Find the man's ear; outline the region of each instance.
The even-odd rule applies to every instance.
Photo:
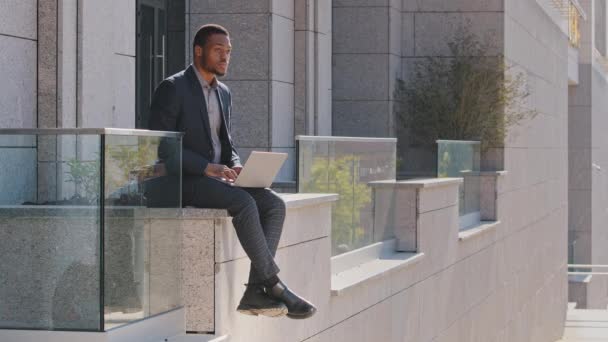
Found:
[[[195,56],[200,57],[203,55],[203,48],[201,46],[197,45],[196,45],[194,49]]]

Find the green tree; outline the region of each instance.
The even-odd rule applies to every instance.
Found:
[[[492,42],[490,38],[480,39],[470,31],[467,25],[457,30],[453,39],[447,43],[451,57],[428,57],[416,64],[410,78],[406,80],[398,79],[394,95],[397,101],[396,116],[407,135],[409,146],[433,146],[438,139],[453,140],[480,140],[482,151],[490,147],[501,147],[510,128],[536,116],[537,111],[526,107],[526,98],[530,95],[526,89],[524,74],[516,72],[506,64],[502,55],[490,56]]]
[[[157,159],[158,139],[146,137],[138,137],[137,142],[133,144],[117,145],[106,145],[106,160],[105,164],[106,168],[106,179],[105,192],[108,194],[115,190],[128,184],[132,176],[143,177],[150,176],[154,172],[152,167]]]
[[[84,198],[88,200],[88,202],[92,204],[97,202],[99,198],[100,182],[100,163],[98,159],[87,161],[83,161],[76,159],[71,159],[65,163],[69,169],[66,173],[66,182],[72,182],[75,186],[75,196]]]
[[[365,229],[361,224],[361,209],[371,203],[371,190],[367,184],[359,183],[359,166],[360,157],[350,155],[333,160],[327,157],[316,157],[311,167],[311,177],[303,186],[303,192],[336,193],[339,197],[332,210],[332,248],[335,254],[358,248],[366,243]]]

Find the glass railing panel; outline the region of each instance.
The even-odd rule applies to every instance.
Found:
[[[177,308],[181,306],[180,242],[181,236],[178,210],[181,206],[181,141],[177,137],[107,135],[105,139],[104,186],[105,199],[104,222],[105,253],[104,266],[104,312],[106,329],[112,328]]]
[[[0,129],[0,255],[0,329],[103,331],[181,307],[181,223],[181,135],[176,133],[107,129],[26,129],[22,130]]]
[[[373,194],[372,189],[368,184],[373,181],[395,179],[396,139],[298,136],[298,192],[305,193],[335,193],[339,195],[339,199],[333,204],[332,217],[332,255],[337,255],[380,241],[393,237],[393,232],[382,230],[375,231],[374,222]]]
[[[97,331],[101,330],[100,271],[100,161],[101,143],[99,135],[15,134],[0,134],[0,260],[0,328],[50,330],[84,330]]]
[[[477,225],[480,221],[480,142],[473,141],[437,140],[438,152],[437,169],[439,178],[448,177],[459,177],[463,178],[463,182],[459,185],[459,205],[460,225],[461,229],[465,229],[469,227]]]

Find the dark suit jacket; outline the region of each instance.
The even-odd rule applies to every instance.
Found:
[[[195,66],[191,65],[186,69],[166,79],[156,88],[151,105],[149,126],[150,130],[175,131],[184,132],[182,159],[182,167],[184,178],[191,176],[202,176],[207,165],[213,158],[214,152],[211,137],[209,119],[202,88],[196,74]],[[230,136],[231,94],[227,86],[218,81],[217,93],[222,117],[220,139],[222,147],[221,164],[232,167],[241,165],[239,157]]]

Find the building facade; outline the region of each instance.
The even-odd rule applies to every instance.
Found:
[[[428,179],[411,186],[428,189],[429,206],[416,209],[418,224],[417,248],[408,252],[424,259],[358,283],[343,291],[336,288],[340,278],[331,272],[326,232],[300,246],[281,246],[278,254],[287,279],[306,284],[303,270],[321,275],[314,284],[302,285],[304,294],[320,304],[320,316],[299,325],[288,321],[266,321],[256,318],[239,318],[228,305],[239,299],[239,273],[247,264],[240,257],[221,265],[213,286],[235,290],[215,294],[214,324],[202,325],[196,331],[231,336],[233,341],[247,341],[247,335],[270,341],[555,341],[562,336],[568,298],[590,307],[606,307],[606,281],[581,281],[567,276],[567,262],[606,264],[602,243],[608,238],[605,222],[606,183],[603,173],[606,83],[606,7],[604,1],[528,0],[149,0],[0,0],[0,73],[4,80],[0,93],[0,128],[146,127],[147,105],[158,82],[191,63],[191,40],[200,25],[213,22],[228,28],[234,48],[229,72],[223,80],[233,92],[233,138],[244,160],[252,150],[286,152],[290,157],[277,178],[288,185],[296,180],[296,135],[379,137],[404,138],[395,117],[397,80],[410,78],[414,65],[428,57],[451,57],[446,45],[459,26],[469,25],[475,33],[492,37],[492,56],[504,55],[511,72],[522,74],[530,94],[525,105],[539,114],[513,129],[502,146],[491,149],[481,157],[482,170],[489,173],[505,170],[487,190],[495,209],[489,228],[460,233],[453,217],[458,190],[449,182],[431,190]],[[45,168],[43,150],[61,151],[62,145],[52,141],[33,146],[41,166],[25,174],[38,185],[38,201],[62,198],[61,186],[45,180],[63,170]],[[19,184],[7,181],[18,176],[2,172],[2,163],[19,163],[10,147],[0,151],[0,190],[16,202],[22,192]],[[288,265],[316,253],[324,259],[291,271]],[[405,163],[412,157],[402,146],[399,153]],[[572,30],[572,17],[581,23]],[[572,41],[580,31],[580,42]]]
[[[603,223],[606,219],[605,213],[606,199],[605,195],[606,181],[602,168],[606,160],[606,142],[601,128],[605,123],[606,104],[604,95],[607,89],[606,39],[606,3],[599,1],[582,1],[581,5],[587,19],[580,22],[580,40],[570,47],[570,60],[578,58],[578,73],[569,87],[568,93],[569,177],[569,259],[571,264],[603,264],[608,260],[603,247],[607,232]],[[570,277],[569,296],[570,300],[590,309],[606,308],[607,303],[608,284],[606,278],[598,275],[578,275]]]

